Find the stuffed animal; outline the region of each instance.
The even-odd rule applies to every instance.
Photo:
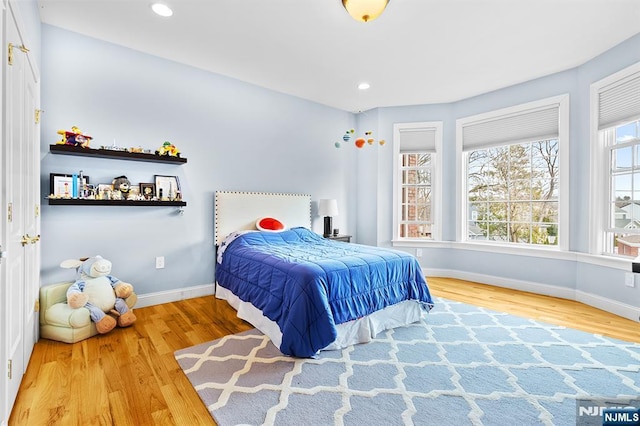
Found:
[[[110,275],[112,265],[110,261],[99,256],[95,256],[90,258],[72,259],[64,261],[59,265],[63,268],[76,268],[77,274],[75,283],[68,288],[67,295],[67,302],[70,307],[75,309],[83,307],[89,310],[91,320],[95,323],[98,333],[105,334],[112,330],[115,326],[126,327],[132,325],[136,320],[136,316],[129,308],[124,300],[132,294],[133,286]]]
[[[112,182],[114,192],[115,191],[119,191],[125,200],[129,198],[130,186],[131,186],[130,182],[127,177],[123,175],[115,178]]]
[[[175,145],[168,141],[165,141],[161,147],[157,150],[155,152],[156,155],[163,156],[180,157],[180,153],[179,151],[175,146]]]

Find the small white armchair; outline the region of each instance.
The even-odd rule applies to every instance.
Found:
[[[95,325],[90,319],[89,310],[85,308],[72,309],[66,302],[66,291],[74,282],[63,282],[40,287],[40,336],[47,339],[70,343],[78,342],[98,334]],[[125,300],[131,310],[137,301],[137,295],[133,293]]]

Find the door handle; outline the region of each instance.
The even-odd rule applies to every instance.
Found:
[[[28,244],[34,244],[40,240],[40,236],[39,234],[36,236],[32,237],[28,234],[27,234],[23,236],[21,242],[22,246],[26,246]]]

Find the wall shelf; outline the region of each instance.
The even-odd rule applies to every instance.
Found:
[[[180,207],[188,205],[185,201],[167,201],[145,200],[136,201],[132,200],[107,200],[85,199],[52,198],[48,198],[48,203],[51,205],[98,206],[155,206]]]
[[[77,156],[92,157],[116,159],[127,160],[163,163],[176,163],[180,164],[187,163],[187,158],[164,156],[146,153],[137,153],[104,149],[83,148],[78,146],[57,144],[52,144],[50,147],[50,153],[55,154]]]

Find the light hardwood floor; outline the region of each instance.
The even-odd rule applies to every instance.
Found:
[[[236,318],[235,313],[226,303],[211,296],[143,308],[135,310],[138,320],[131,328],[117,329],[105,336],[99,336],[71,345],[42,339],[36,345],[10,418],[9,425],[201,425],[215,424],[173,357],[176,350],[249,329],[250,325]],[[633,342],[640,343],[640,324],[576,302],[453,279],[431,277],[427,279],[433,295],[595,333]]]

